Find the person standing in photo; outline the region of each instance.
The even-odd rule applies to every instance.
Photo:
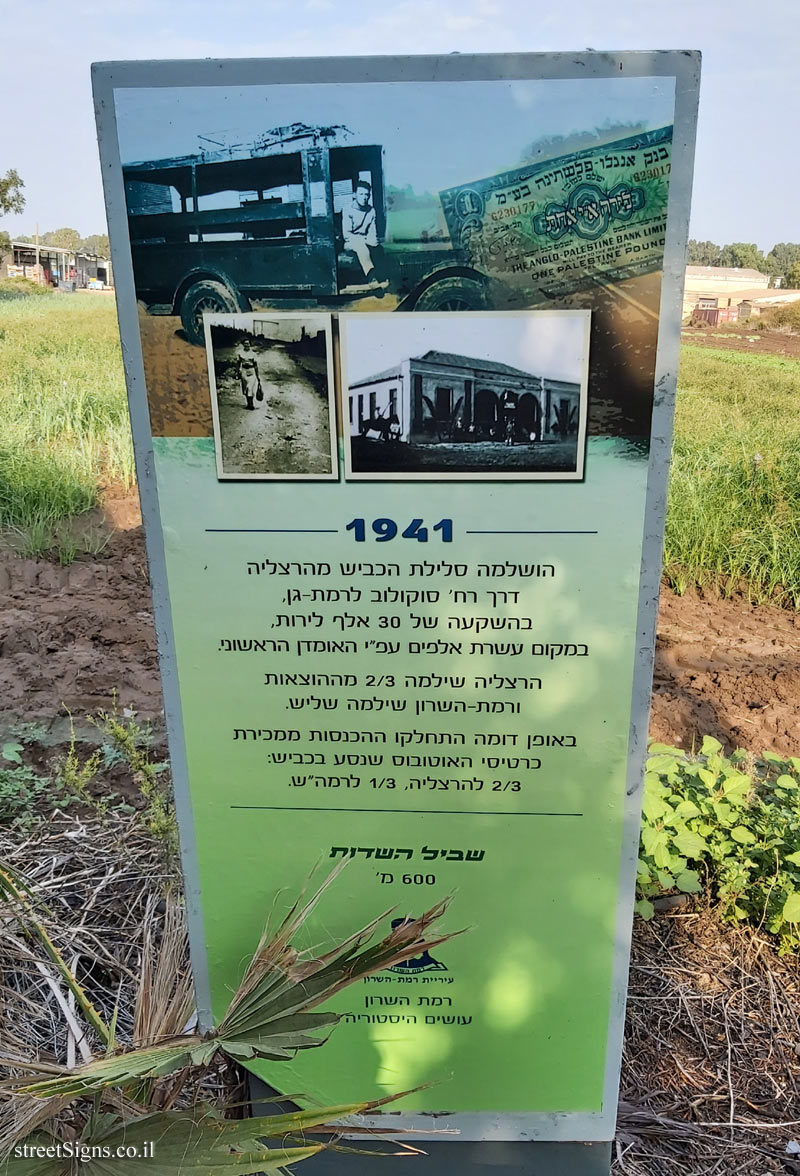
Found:
[[[252,347],[250,339],[245,337],[241,344],[237,349],[236,358],[236,370],[242,392],[246,401],[247,410],[255,410],[255,399],[262,400],[263,396],[256,354]]]

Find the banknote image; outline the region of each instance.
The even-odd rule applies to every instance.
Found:
[[[525,304],[544,301],[599,284],[603,285],[652,272],[661,268],[665,238],[672,128],[668,127],[469,183],[440,193],[451,239],[467,261],[504,289],[507,297]]]

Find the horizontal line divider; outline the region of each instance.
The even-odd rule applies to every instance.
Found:
[[[387,808],[314,807],[252,805],[230,805],[232,810],[247,810],[299,812],[352,812],[373,813],[378,816],[387,813],[405,813],[445,815],[490,816],[530,816],[553,817],[581,817],[585,814],[579,812],[513,811],[506,810],[494,811],[436,810],[427,809]]]

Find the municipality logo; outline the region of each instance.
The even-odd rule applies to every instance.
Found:
[[[426,948],[420,955],[403,961],[387,969],[395,974],[406,976],[435,971],[448,972],[446,965],[434,959]],[[408,918],[398,918],[393,920],[391,925],[393,930],[407,922]]]

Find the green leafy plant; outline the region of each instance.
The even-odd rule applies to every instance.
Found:
[[[441,902],[416,919],[405,920],[380,937],[379,929],[391,912],[385,912],[349,938],[318,957],[297,949],[293,943],[340,867],[308,898],[301,894],[275,932],[265,931],[224,1016],[210,1032],[180,1032],[191,1010],[191,986],[186,965],[186,931],[175,904],[169,904],[162,934],[147,937],[134,1025],[135,1041],[117,1043],[114,1022],[106,1025],[45,930],[41,906],[26,882],[0,867],[0,898],[23,936],[43,946],[101,1045],[94,1058],[73,1070],[15,1057],[0,1058],[12,1076],[0,1085],[0,1175],[7,1176],[69,1176],[79,1169],[86,1176],[125,1176],[131,1167],[126,1158],[114,1159],[115,1149],[155,1141],[155,1154],[146,1166],[159,1176],[195,1173],[205,1176],[239,1176],[276,1171],[315,1155],[331,1142],[314,1140],[314,1132],[338,1137],[344,1117],[378,1108],[391,1098],[248,1119],[228,1119],[220,1109],[197,1097],[204,1073],[221,1060],[236,1064],[246,1059],[290,1060],[301,1050],[321,1046],[341,1016],[319,1007],[351,984],[437,946],[452,936],[433,932],[449,903]],[[71,1143],[72,1157],[41,1162],[22,1153],[24,1148]],[[75,1159],[77,1145],[84,1154]]]
[[[30,829],[38,820],[37,807],[44,801],[52,802],[52,807],[63,807],[63,797],[53,793],[51,782],[46,776],[42,776],[30,765],[15,761],[11,768],[0,763],[0,822],[24,830]]]
[[[703,878],[723,920],[748,922],[777,936],[782,953],[800,947],[800,758],[765,752],[758,758],[740,750],[726,757],[718,740],[706,736],[697,755],[663,744],[651,744],[645,779],[640,855],[637,878],[639,914],[648,919],[653,913],[652,898],[672,892],[700,893]]]
[[[152,729],[148,723],[140,723],[134,711],[120,714],[115,697],[110,711],[101,711],[95,716],[89,716],[89,721],[100,730],[106,741],[106,762],[124,762],[131,772],[135,783],[145,803],[143,818],[150,832],[162,841],[170,854],[177,851],[177,825],[169,787],[169,762],[155,760],[152,755],[153,739]]]
[[[69,711],[70,743],[66,754],[58,766],[58,782],[62,790],[71,798],[80,800],[94,808],[103,809],[103,802],[96,799],[88,792],[88,788],[98,774],[103,759],[102,750],[96,749],[86,759],[82,759],[78,750],[75,729],[72,715]]]

